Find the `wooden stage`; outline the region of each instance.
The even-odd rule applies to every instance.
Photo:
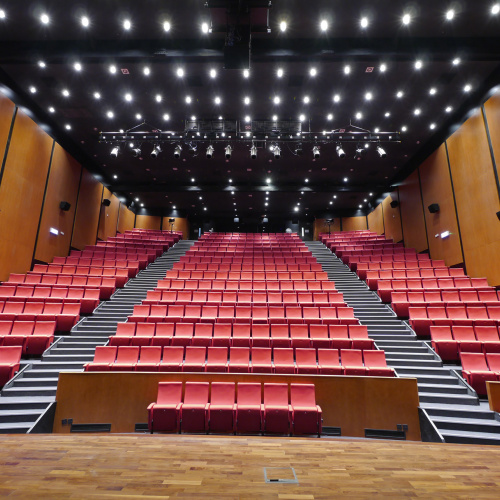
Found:
[[[244,499],[270,499],[295,500],[349,498],[450,498],[457,499],[500,498],[500,448],[494,447],[366,440],[262,437],[154,435],[48,435],[0,436],[0,495],[16,498],[123,498]],[[298,484],[264,482],[264,467],[294,467]],[[268,478],[294,478],[289,469],[268,470]]]

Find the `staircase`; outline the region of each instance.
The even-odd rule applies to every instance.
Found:
[[[146,298],[147,291],[155,288],[159,279],[163,279],[167,271],[187,252],[194,242],[187,240],[181,240],[145,269],[141,271],[122,288],[117,290],[109,300],[101,303],[91,316],[83,318],[72,330],[70,335],[61,337],[44,353],[41,359],[23,363],[23,371],[5,386],[0,393],[0,433],[28,433],[54,400],[60,371],[81,371],[85,363],[93,360],[96,346],[106,345],[109,336],[115,334],[117,322],[125,322],[127,317],[132,314],[134,305]]]
[[[418,339],[407,323],[398,319],[390,307],[382,303],[377,294],[369,290],[366,284],[326,247],[320,242],[305,242],[305,243],[339,291],[343,293],[345,302],[354,309],[354,313],[362,325],[367,325],[369,337],[374,340],[377,347],[385,351],[388,365],[394,369],[399,377],[417,378],[420,403],[445,441],[451,443],[488,444],[500,445],[500,423],[498,414],[489,410],[488,402],[480,401],[477,395],[454,371],[461,368],[456,366],[444,366],[439,356],[423,341]]]

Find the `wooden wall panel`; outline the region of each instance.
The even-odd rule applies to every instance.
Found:
[[[80,178],[81,165],[68,154],[60,145],[56,143],[54,151],[40,227],[36,250],[35,259],[44,262],[52,262],[54,256],[66,256],[69,252]],[[71,204],[70,211],[64,211],[59,208],[60,201],[66,201]],[[50,226],[57,229],[61,232],[57,236],[49,233]]]
[[[484,105],[485,115],[488,123],[493,151],[497,167],[500,175],[500,92],[491,97]]]
[[[385,234],[386,238],[391,239],[395,242],[399,242],[403,240],[401,221],[401,215],[399,206],[395,208],[390,207],[390,203],[394,200],[398,201],[397,195],[393,194],[385,198],[382,203],[383,207],[383,213],[385,230]]]
[[[189,220],[186,218],[175,218],[174,226],[173,227],[173,231],[183,231],[183,239],[186,240],[190,238],[189,232],[190,230]],[[169,222],[170,217],[163,217],[163,230],[171,230],[171,225]]]
[[[3,160],[6,145],[15,109],[15,104],[11,101],[0,92],[0,167]]]
[[[315,219],[314,224],[314,233],[313,240],[318,242],[320,233],[328,233],[329,229],[328,224],[324,221],[327,219]],[[334,222],[331,224],[330,229],[331,232],[340,232],[340,218],[336,217],[338,218],[334,218]]]
[[[54,141],[25,114],[20,110],[16,118],[0,190],[0,280],[6,280],[10,273],[24,273],[30,270],[32,261],[44,192],[48,171],[52,147]]]
[[[161,216],[137,215],[135,223],[135,228],[160,230],[161,226],[162,220]]]
[[[118,232],[123,233],[128,230],[134,229],[135,216],[134,212],[130,210],[121,202],[119,207],[118,228]]]
[[[419,167],[427,228],[429,237],[429,250],[432,259],[443,259],[448,266],[459,264],[463,262],[453,195],[445,146],[444,143]],[[429,213],[428,206],[433,203],[438,203],[440,207],[440,212],[433,214]],[[447,239],[436,238],[435,235],[447,230],[453,234]]]
[[[482,113],[479,109],[475,114],[468,119],[447,141],[449,158],[454,188],[466,267],[468,274],[473,277],[487,277],[490,285],[500,285],[500,224],[495,214],[500,210],[500,202]]]
[[[381,202],[368,216],[368,227],[370,231],[373,231],[380,235],[384,234],[384,225],[382,205]]]
[[[102,240],[106,240],[110,237],[116,236],[117,229],[118,215],[119,207],[120,203],[118,199],[108,188],[104,187],[103,199],[109,199],[111,203],[110,206],[101,205],[100,210],[100,214],[98,235],[98,239]]]
[[[359,216],[355,217],[346,217],[342,218],[342,231],[348,231],[367,230],[367,221],[365,216]]]
[[[405,247],[410,248],[415,248],[418,253],[429,249],[428,247],[424,215],[418,170],[415,170],[399,187],[400,212],[403,224]]]

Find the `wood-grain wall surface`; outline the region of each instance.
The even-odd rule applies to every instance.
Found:
[[[366,216],[362,216],[348,217],[342,217],[342,231],[350,231],[367,230],[367,221]]]
[[[446,265],[450,266],[462,263],[463,261],[453,194],[452,189],[445,145],[443,144],[419,167],[427,228],[429,240],[429,247],[431,259],[443,259]],[[437,213],[431,214],[428,210],[428,205],[438,203],[441,210]],[[436,236],[445,231],[451,231],[451,236],[445,239]]]
[[[134,229],[135,215],[132,211],[127,208],[125,204],[120,203],[119,209],[118,222],[118,232],[123,233],[128,230]]]
[[[318,241],[320,233],[329,233],[329,227],[324,218],[319,219],[315,219],[313,229],[313,240]],[[333,218],[334,222],[331,224],[330,229],[331,232],[338,232],[341,230],[340,223],[340,218]]]
[[[390,499],[413,498],[438,500],[445,499],[497,499],[500,488],[500,447],[487,446],[365,440],[240,436],[146,435],[35,435],[0,435],[0,445],[4,456],[0,465],[0,492],[4,497],[61,499],[66,498],[194,499],[249,500],[257,499],[274,500]],[[265,483],[264,470],[275,479],[290,477],[293,467],[299,484]]]
[[[477,110],[447,141],[448,151],[460,226],[467,273],[472,277],[482,277],[487,276],[490,285],[500,285],[500,224],[496,214],[500,209],[500,202],[482,112]]]
[[[400,209],[404,233],[405,247],[410,248],[415,248],[418,252],[422,252],[428,249],[425,221],[420,186],[419,173],[416,169],[399,187],[399,191]]]
[[[0,167],[3,160],[4,154],[13,117],[15,109],[15,104],[11,101],[0,92]]]
[[[96,238],[100,213],[101,201],[103,190],[103,185],[95,179],[93,175],[87,170],[83,168],[82,178],[75,221],[73,237],[71,246],[81,250],[87,245],[94,245],[96,242]]]
[[[190,234],[189,233],[190,229],[189,220],[186,218],[179,217],[175,217],[175,221],[172,230],[175,231],[183,231],[183,239],[186,240],[190,238]],[[171,217],[163,217],[163,221],[162,224],[163,230],[171,230],[171,223],[168,222]]]
[[[389,205],[393,201],[398,201],[396,194],[391,194],[384,199],[382,203],[383,207],[384,224],[385,230],[385,234],[386,238],[391,239],[395,242],[399,242],[403,240],[401,221],[400,207],[393,208]]]
[[[52,148],[54,141],[24,113],[20,109],[16,117],[3,177],[0,187],[0,280],[6,280],[10,273],[25,273],[31,269],[36,237],[40,216]]]
[[[146,229],[156,230],[160,230],[161,226],[162,220],[161,216],[140,215],[138,214],[136,218],[135,224],[135,228]]]
[[[69,252],[72,232],[81,171],[81,165],[56,142],[54,150],[52,162],[40,226],[35,255],[35,259],[44,262],[52,262],[54,256],[66,256]],[[70,210],[66,211],[61,210],[59,205],[62,200],[71,204]],[[54,235],[49,232],[50,227],[59,230],[59,235]]]
[[[370,231],[373,231],[380,235],[385,233],[382,204],[380,203],[368,216],[368,227]]]
[[[98,239],[102,240],[106,240],[110,237],[116,236],[117,229],[118,215],[119,207],[120,203],[117,197],[106,187],[104,187],[103,195],[103,199],[110,199],[110,206],[100,205],[100,214],[98,235]]]

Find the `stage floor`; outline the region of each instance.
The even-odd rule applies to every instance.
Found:
[[[124,498],[243,499],[263,498],[289,500],[384,497],[389,498],[500,498],[500,448],[487,446],[450,445],[406,442],[335,439],[158,435],[48,435],[0,436],[0,495],[16,498]],[[265,482],[264,467],[270,479],[293,479],[293,467],[298,483]]]

